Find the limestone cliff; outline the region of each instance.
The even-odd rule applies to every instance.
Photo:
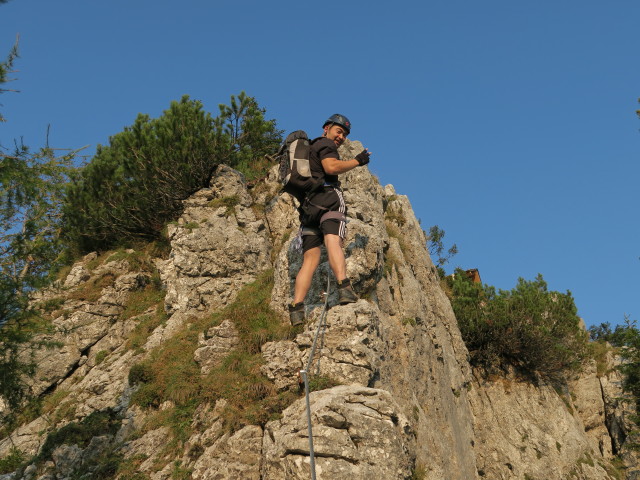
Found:
[[[427,251],[425,235],[406,196],[398,195],[391,186],[382,187],[365,167],[342,176],[348,209],[347,272],[361,298],[356,304],[337,306],[335,288],[330,288],[328,314],[310,374],[339,385],[314,390],[310,398],[317,479],[426,479],[431,480],[512,479],[599,479],[636,478],[632,467],[623,476],[611,460],[622,454],[629,467],[635,463],[627,441],[632,426],[621,400],[620,379],[611,368],[598,376],[593,366],[564,386],[537,384],[510,376],[489,380],[472,371],[456,320]],[[239,173],[222,165],[208,187],[185,201],[184,215],[167,229],[171,255],[153,263],[136,261],[136,252],[103,255],[91,254],[75,264],[65,279],[53,288],[38,294],[37,303],[56,306],[49,312],[56,330],[48,336],[58,346],[35,352],[39,370],[32,382],[33,393],[44,397],[43,407],[0,440],[0,458],[10,455],[14,447],[28,455],[41,455],[9,479],[121,478],[152,479],[310,479],[309,448],[304,396],[299,395],[273,420],[227,428],[223,416],[228,402],[223,398],[197,405],[187,420],[187,438],[179,438],[152,415],[173,411],[170,401],[144,409],[130,401],[140,387],[131,371],[170,339],[233,302],[244,287],[272,268],[271,307],[287,322],[285,309],[302,256],[292,247],[297,231],[297,215],[293,199],[279,195],[274,173],[249,188]],[[296,391],[321,316],[329,266],[324,256],[309,294],[305,330],[285,338],[261,343],[261,372],[275,393]],[[242,344],[240,327],[227,317],[198,333],[193,358],[203,376],[209,374]],[[108,411],[102,434],[74,443],[53,442],[56,434]],[[161,310],[144,293],[148,284],[162,285],[163,301]],[[357,141],[343,146],[345,157],[362,147]]]

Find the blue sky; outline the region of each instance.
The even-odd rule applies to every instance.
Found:
[[[510,290],[520,276],[531,280],[540,272],[553,290],[573,292],[579,312],[588,325],[640,318],[640,261],[638,205],[640,122],[635,113],[640,95],[639,1],[579,0],[523,2],[502,0],[397,1],[377,4],[367,1],[322,2],[197,0],[163,1],[11,0],[0,7],[0,56],[4,56],[20,33],[20,57],[11,87],[21,91],[0,96],[1,110],[8,122],[0,125],[0,143],[6,146],[19,136],[33,148],[44,145],[48,124],[51,147],[75,148],[87,145],[89,154],[144,112],[156,117],[183,93],[201,101],[216,116],[219,105],[242,90],[255,97],[282,129],[318,132],[324,119],[337,112],[347,115],[353,123],[352,138],[362,141],[373,153],[370,168],[383,184],[392,183],[398,193],[408,195],[425,229],[436,224],[446,231],[445,244],[457,243],[459,250],[450,267],[479,268],[483,282]]]

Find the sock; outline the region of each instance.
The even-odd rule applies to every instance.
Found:
[[[338,282],[338,288],[345,288],[351,285],[350,280],[347,278],[343,279],[345,280],[339,281]]]

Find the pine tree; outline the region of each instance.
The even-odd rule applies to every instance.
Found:
[[[60,217],[63,193],[69,175],[73,169],[72,163],[75,151],[58,157],[47,147],[33,154],[25,147],[20,147],[10,155],[2,152],[0,167],[0,223],[2,230],[0,237],[0,394],[12,410],[17,407],[28,392],[24,378],[33,373],[34,366],[24,351],[29,349],[33,335],[44,327],[39,320],[37,311],[31,306],[30,297],[32,291],[48,283],[52,269],[62,262],[63,245],[58,234],[60,229]]]
[[[269,166],[268,162],[261,162],[266,155],[274,153],[278,148],[282,140],[282,131],[277,129],[275,120],[266,120],[264,116],[267,110],[259,107],[255,99],[242,91],[237,98],[233,95],[231,96],[230,105],[219,104],[220,114],[216,120],[219,127],[223,129],[228,146],[227,154],[228,156],[221,161],[241,171],[250,180],[264,175]]]
[[[159,119],[152,119],[147,115],[140,114],[133,125],[110,138],[110,146],[98,146],[96,156],[81,172],[69,189],[65,209],[65,228],[67,236],[84,251],[107,248],[123,240],[148,239],[157,236],[167,222],[175,217],[182,207],[181,202],[191,194],[206,185],[218,161],[219,136],[213,127],[211,115],[203,111],[201,104],[185,96],[178,102],[173,102]]]
[[[444,278],[446,274],[444,267],[450,260],[454,256],[458,253],[457,245],[453,244],[445,253],[444,241],[445,231],[436,225],[430,227],[428,234],[426,234],[427,238],[427,246],[431,257],[436,259],[435,265],[439,274],[440,278]]]
[[[7,77],[13,70],[13,65],[15,60],[19,57],[18,50],[18,39],[10,51],[5,61],[0,63],[0,86],[6,83],[11,80]],[[0,87],[0,94],[12,90],[5,89]],[[6,121],[0,112],[0,122]]]
[[[9,413],[19,406],[29,391],[23,379],[34,372],[34,365],[26,353],[31,347],[33,335],[43,326],[30,302],[31,292],[49,282],[51,269],[60,261],[63,247],[59,236],[62,200],[66,184],[73,169],[72,164],[75,152],[57,157],[51,148],[44,148],[32,153],[25,145],[18,145],[12,153],[0,146],[0,375],[0,396],[9,408]],[[12,49],[6,61],[0,64],[0,86],[8,81],[7,74],[12,71],[13,63],[18,56],[17,43]],[[0,87],[0,92],[9,91]]]
[[[231,96],[231,106],[221,106],[221,115],[215,119],[205,112],[201,103],[185,96],[178,102],[174,101],[159,118],[152,119],[147,115],[140,114],[133,125],[110,138],[109,146],[99,146],[95,157],[83,169],[69,189],[65,209],[65,236],[82,252],[107,249],[119,244],[156,238],[168,222],[177,219],[183,210],[182,201],[198,190],[207,186],[217,165],[224,163],[245,171],[251,171],[253,161],[266,153],[275,151],[281,139],[281,133],[275,127],[275,121],[264,120],[264,112],[253,99],[242,92],[238,97]]]

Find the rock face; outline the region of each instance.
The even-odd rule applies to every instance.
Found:
[[[409,423],[389,393],[383,390],[352,386],[341,386],[311,394],[311,412],[316,473],[319,479],[333,479],[410,478],[413,468],[414,437]],[[263,452],[264,460],[261,478],[265,480],[290,479],[310,479],[310,451],[306,405],[304,400],[299,400],[283,412],[283,419],[267,423],[263,440]]]
[[[619,454],[629,467],[626,478],[635,478],[637,461],[629,444],[632,413],[621,400],[620,380],[610,357],[607,373],[598,375],[593,365],[564,386],[521,381],[512,375],[490,381],[473,372],[452,310],[427,251],[425,234],[407,199],[390,186],[382,187],[366,168],[358,168],[342,176],[349,221],[345,247],[348,275],[361,299],[356,303],[339,306],[333,277],[327,290],[328,261],[324,253],[307,299],[307,324],[297,335],[261,344],[259,371],[280,394],[298,390],[302,368],[314,379],[334,386],[312,392],[309,399],[317,479],[407,479],[436,480],[503,479],[563,479],[588,480],[620,479],[610,461]],[[137,268],[120,254],[105,258],[92,254],[79,261],[59,285],[37,295],[36,301],[57,306],[51,314],[56,331],[46,338],[57,346],[35,351],[38,371],[32,382],[33,392],[49,401],[43,414],[22,424],[0,442],[0,459],[9,455],[14,446],[29,457],[41,451],[47,437],[71,424],[80,425],[94,412],[113,412],[119,420],[117,433],[58,444],[45,462],[36,462],[17,472],[13,479],[60,479],[98,472],[101,459],[120,459],[114,478],[190,479],[310,479],[310,452],[305,396],[291,402],[276,420],[230,429],[225,424],[226,400],[212,395],[210,401],[196,406],[178,423],[182,437],[166,426],[155,424],[147,412],[130,401],[140,388],[132,367],[149,358],[153,350],[235,300],[241,288],[272,268],[274,284],[269,305],[288,323],[286,308],[302,258],[294,247],[298,226],[294,200],[279,194],[274,172],[250,189],[238,172],[221,165],[208,186],[187,199],[183,216],[167,229],[172,252],[152,268]],[[242,345],[240,327],[224,317],[219,323],[195,332],[193,363],[202,376],[210,372]],[[144,303],[143,293],[159,276],[165,291],[163,309]],[[356,141],[342,146],[342,157],[351,157],[363,147]],[[174,405],[169,401],[154,406],[158,414],[175,415]],[[318,335],[314,358],[310,358],[316,331]],[[322,315],[325,296],[330,308]]]
[[[536,385],[511,378],[501,382],[486,382],[479,379],[475,381],[470,396],[474,417],[478,470],[480,476],[493,479],[524,478],[538,479],[555,478],[571,478],[571,471],[576,475],[580,466],[583,475],[572,478],[606,479],[610,478],[605,469],[597,463],[593,465],[593,457],[601,458],[593,448],[580,417],[572,415],[570,402],[560,397],[550,385]]]
[[[250,208],[253,202],[241,178],[236,172],[225,166],[219,166],[209,188],[201,190],[185,201],[185,210],[177,225],[169,225],[169,236],[172,247],[171,259],[161,267],[163,278],[167,284],[167,307],[169,312],[184,311],[204,312],[221,307],[231,301],[242,286],[255,279],[255,274],[269,266],[269,244],[264,220],[256,217],[255,212]]]
[[[257,426],[247,426],[232,435],[225,435],[219,439],[203,453],[194,466],[192,477],[195,480],[210,480],[238,478],[250,480],[261,480],[260,467],[262,460],[262,453],[263,429]]]
[[[201,365],[201,370],[203,374],[207,373],[214,367],[220,364],[220,363],[228,353],[239,345],[240,341],[238,333],[233,323],[226,319],[220,326],[211,328],[208,332],[199,334],[199,348],[195,351],[194,358],[197,363]]]
[[[324,335],[324,346],[319,355],[319,372],[340,381],[388,390],[402,407],[404,414],[413,420],[416,443],[422,447],[413,453],[417,465],[426,469],[426,478],[475,478],[476,472],[473,447],[472,415],[467,398],[467,386],[471,381],[466,349],[463,343],[449,303],[439,285],[437,274],[426,249],[426,237],[406,197],[396,195],[392,187],[382,188],[366,169],[356,169],[344,175],[343,190],[349,210],[348,236],[346,240],[347,274],[361,296],[371,298],[351,305],[337,307],[335,289],[329,296],[330,310]],[[278,258],[272,306],[276,309],[283,309],[290,297],[301,258],[285,244]],[[308,298],[318,299],[326,287],[327,261],[323,258]],[[295,339],[299,346],[311,345],[310,332]],[[320,303],[309,307],[310,317],[319,317]],[[357,141],[348,146],[355,152],[363,148]],[[277,365],[285,362],[283,358],[269,363]],[[306,360],[304,350],[300,357]]]

